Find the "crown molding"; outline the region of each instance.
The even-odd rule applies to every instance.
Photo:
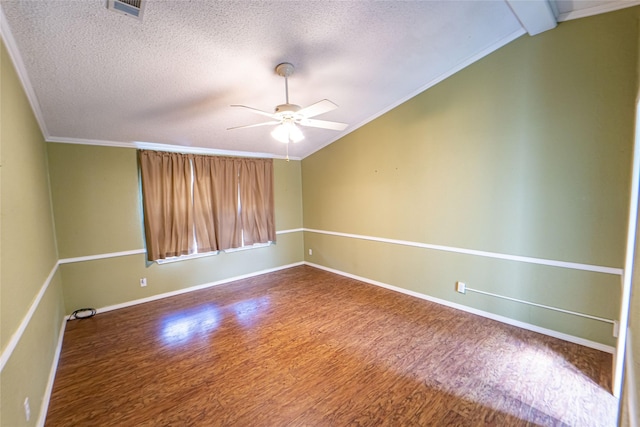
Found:
[[[35,92],[28,76],[25,65],[10,28],[2,7],[0,7],[0,35],[4,43],[10,57],[13,63],[14,67],[33,112],[42,134],[45,140],[49,137],[49,133],[45,123],[41,109]]]
[[[640,0],[620,0],[598,6],[558,14],[557,21],[560,22],[567,21],[591,16],[601,14],[635,6],[640,5]]]
[[[99,140],[59,137],[51,136],[47,128],[38,99],[28,76],[25,65],[14,38],[4,12],[0,6],[0,34],[22,85],[44,139],[48,142],[103,146],[189,153],[198,154],[286,159],[286,156],[255,152],[247,152],[175,145],[136,141],[132,142]],[[311,155],[386,113],[475,62],[523,35],[526,34],[526,30],[521,28],[489,46],[482,51],[468,58],[401,99],[359,123],[350,127],[349,131],[340,133],[323,145],[302,157],[289,157],[289,159],[298,161]],[[619,0],[603,5],[559,14],[557,20],[561,22],[595,15],[640,5],[640,0]]]
[[[349,126],[348,130],[339,134],[334,138],[330,139],[326,144],[318,147],[303,158],[308,157],[358,129],[383,115],[444,80],[486,56],[527,33],[524,27],[508,35],[496,42],[491,44],[481,51],[460,62],[455,66],[433,79],[426,84],[418,88],[399,100],[375,114],[355,125]]]
[[[222,156],[261,158],[286,159],[286,157],[268,153],[236,151],[199,147],[185,146],[138,141],[126,142],[120,141],[98,140],[76,138],[54,137],[48,137],[45,141],[53,143],[58,143],[86,145],[125,148],[184,153],[191,154],[217,155]],[[301,160],[301,158],[289,156],[289,160]]]
[[[218,155],[240,157],[252,157],[280,159],[287,159],[286,156],[257,152],[249,152],[215,149],[200,147],[191,147],[176,145],[137,141],[130,142],[61,137],[52,136],[48,131],[37,96],[30,81],[25,65],[10,28],[2,7],[0,7],[0,35],[4,43],[30,105],[44,139],[48,142],[87,145],[154,150],[195,154]],[[290,160],[301,160],[300,157],[289,156]]]
[[[514,15],[530,35],[533,36],[552,29],[557,26],[556,11],[554,7],[550,4],[549,0],[538,1],[534,2],[525,2],[517,0],[505,0]]]

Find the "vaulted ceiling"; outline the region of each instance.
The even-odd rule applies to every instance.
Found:
[[[290,102],[304,107],[326,97],[340,107],[315,118],[348,123],[344,131],[302,127],[306,139],[288,147],[292,158],[306,157],[482,57],[521,36],[527,37],[553,28],[559,22],[637,5],[640,1],[518,0],[460,1],[178,1],[146,0],[141,20],[106,9],[107,0],[1,0],[0,5],[0,30],[47,141],[170,149],[216,153],[284,156],[286,145],[270,137],[271,126],[226,130],[231,127],[261,122],[269,119],[229,105],[242,104],[268,111],[285,102],[284,79],[273,71],[277,64],[290,61],[296,68],[289,80]]]

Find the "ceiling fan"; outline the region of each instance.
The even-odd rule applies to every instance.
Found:
[[[273,113],[242,105],[230,105],[233,107],[239,107],[247,109],[255,113],[271,118],[272,120],[255,124],[233,127],[227,129],[229,130],[271,125],[278,125],[270,134],[277,140],[285,143],[294,142],[298,142],[305,138],[298,125],[303,126],[320,128],[341,131],[345,129],[348,125],[344,123],[323,120],[313,119],[313,117],[323,114],[338,108],[336,104],[326,99],[317,102],[309,106],[303,108],[298,105],[289,103],[288,84],[288,77],[292,75],[295,67],[289,63],[281,63],[275,67],[276,73],[285,78],[285,88],[286,102],[276,106]]]

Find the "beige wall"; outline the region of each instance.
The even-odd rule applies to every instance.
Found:
[[[1,189],[0,216],[1,220],[0,231],[1,270],[0,277],[0,345],[3,357],[10,356],[0,375],[0,425],[7,426],[35,425],[40,413],[64,315],[60,274],[55,272],[57,258],[49,190],[46,145],[3,43],[0,52],[0,175]],[[26,398],[30,400],[31,414],[30,422],[26,422],[23,404]],[[52,279],[47,288],[47,279],[53,271]],[[28,315],[32,305],[35,309],[32,316]],[[20,338],[17,343],[13,337]]]
[[[144,249],[142,211],[140,197],[136,153],[135,149],[50,143],[49,148],[50,176],[60,255],[61,260]],[[277,235],[277,244],[270,247],[212,256],[162,265],[146,263],[144,254],[111,257],[104,259],[61,264],[66,312],[85,307],[103,308],[253,273],[301,262],[303,258],[303,244],[301,231]],[[274,167],[276,217],[276,231],[282,231],[302,228],[302,216],[300,162],[275,160]],[[147,277],[148,286],[142,289],[138,282],[141,277]]]
[[[624,260],[638,58],[638,7],[560,24],[556,29],[531,38],[525,35],[303,161],[303,199],[305,228],[593,265],[622,268]],[[307,232],[305,236],[305,256],[307,261],[463,305],[611,346],[615,345],[610,324],[472,293],[462,295],[454,292],[455,281],[464,281],[473,289],[615,320],[619,314],[620,276],[511,261]]]

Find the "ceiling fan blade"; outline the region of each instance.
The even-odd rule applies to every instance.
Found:
[[[297,113],[307,118],[310,118],[330,111],[334,110],[339,107],[330,100],[324,99],[317,102],[298,111]]]
[[[248,109],[253,112],[258,114],[272,118],[275,118],[274,113],[271,113],[261,110],[251,107],[243,105],[231,105],[231,107],[239,107],[243,108]]]
[[[280,121],[271,121],[267,122],[264,122],[255,124],[239,126],[235,127],[227,128],[227,130],[232,130],[246,128],[258,127],[260,126],[275,125],[280,124]]]
[[[305,119],[300,121],[300,125],[304,126],[320,128],[328,129],[332,130],[341,131],[347,128],[348,124],[344,123],[329,121],[313,119]]]

